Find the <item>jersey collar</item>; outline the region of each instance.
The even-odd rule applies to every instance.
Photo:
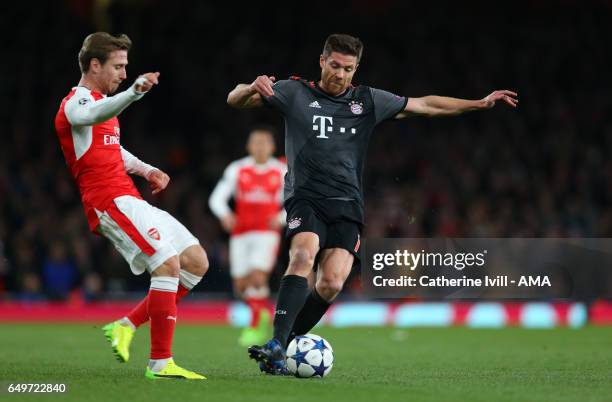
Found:
[[[348,85],[350,86],[342,93],[338,95],[332,95],[328,93],[319,85],[319,81],[317,81],[315,85],[316,89],[323,94],[331,98],[335,99],[339,99],[343,97],[347,94],[348,94],[351,89],[354,88],[352,85]]]

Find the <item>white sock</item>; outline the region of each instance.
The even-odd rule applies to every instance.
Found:
[[[264,299],[268,298],[269,296],[269,287],[265,286],[259,288],[251,287],[246,288],[243,295],[245,298]]]
[[[148,366],[150,370],[154,372],[158,372],[165,368],[165,367],[170,360],[172,360],[171,356],[170,358],[160,359],[150,359],[149,362]]]
[[[134,324],[130,321],[128,317],[124,317],[119,320],[119,324],[123,326],[129,326],[134,330],[136,330],[136,328]]]
[[[179,276],[179,281],[182,286],[189,290],[191,290],[201,281],[203,277],[202,276],[198,276],[187,271],[182,269],[180,269]]]

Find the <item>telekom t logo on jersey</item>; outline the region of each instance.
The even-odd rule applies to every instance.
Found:
[[[313,118],[313,130],[319,132],[319,135],[315,138],[323,138],[327,139],[326,133],[333,132],[333,118],[328,116],[324,116],[314,115]],[[345,133],[348,129],[344,127],[340,127],[339,130],[340,133]],[[356,134],[356,128],[350,128],[350,134]]]

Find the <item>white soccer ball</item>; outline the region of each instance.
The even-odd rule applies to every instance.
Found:
[[[289,371],[297,377],[301,378],[320,377],[326,377],[332,369],[334,357],[331,345],[326,340],[319,336],[314,334],[299,335],[291,341],[287,349],[287,366]]]

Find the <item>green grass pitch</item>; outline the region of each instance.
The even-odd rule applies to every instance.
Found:
[[[235,328],[179,325],[175,337],[174,350],[176,362],[187,368],[204,372],[208,377],[208,381],[149,381],[144,376],[148,346],[148,326],[136,334],[130,361],[126,364],[116,363],[98,325],[2,324],[0,331],[0,400],[13,401],[169,401],[176,402],[199,401],[351,401],[539,401],[612,401],[612,328],[598,328],[539,330],[517,329],[483,330],[460,328],[424,329],[358,328],[343,329],[321,328],[315,331],[329,340],[334,348],[336,365],[325,380],[264,376],[236,343],[239,330]],[[43,395],[7,394],[8,383],[67,383],[67,394]]]

